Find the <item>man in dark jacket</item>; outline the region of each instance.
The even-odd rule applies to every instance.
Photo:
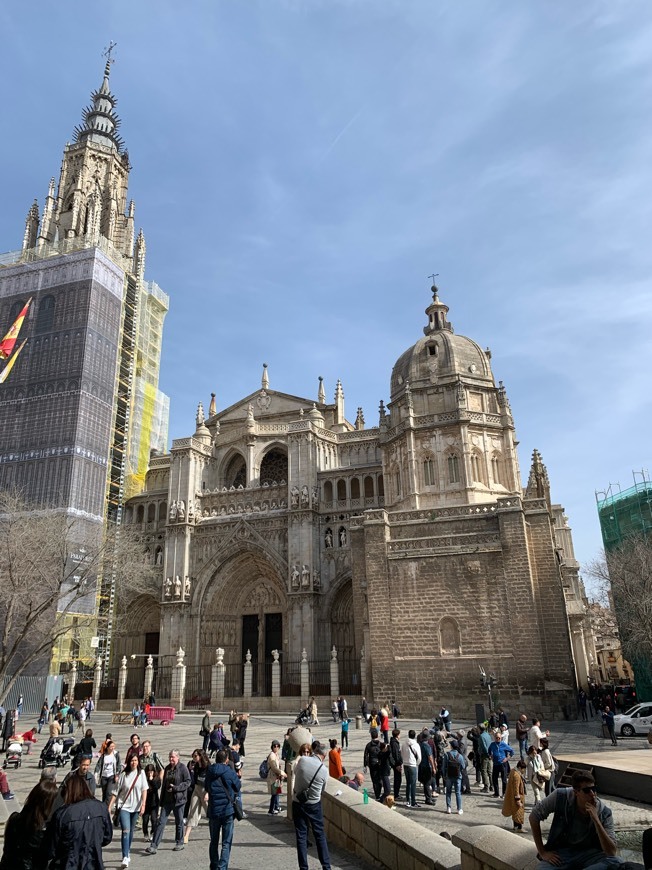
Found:
[[[231,767],[227,764],[228,752],[223,748],[216,753],[216,764],[209,766],[205,780],[205,798],[208,808],[207,813],[209,822],[210,838],[209,854],[210,862],[210,870],[228,870],[228,866],[233,836],[234,820],[233,802],[237,797],[241,787],[240,780]],[[221,855],[219,848],[220,836],[222,840]]]
[[[145,850],[145,854],[156,854],[159,845],[170,813],[174,814],[176,833],[174,851],[184,850],[184,832],[183,813],[188,789],[191,784],[191,778],[187,767],[179,761],[180,755],[178,750],[172,750],[169,754],[169,764],[165,767],[164,771],[160,798],[161,802],[159,818],[151,845]]]
[[[389,745],[390,749],[390,765],[394,772],[393,793],[395,801],[399,801],[402,782],[402,776],[403,764],[399,736],[400,738],[400,730],[396,727],[392,732]]]
[[[52,813],[64,804],[64,793],[66,784],[71,777],[78,777],[84,780],[89,790],[91,797],[95,797],[96,783],[95,775],[90,771],[91,763],[91,758],[87,756],[82,758],[77,768],[68,772],[62,781],[59,791],[55,797],[52,807],[51,812]]]
[[[374,789],[376,800],[384,799],[391,793],[389,777],[390,765],[390,757],[389,744],[380,741],[378,728],[370,728],[371,741],[366,746],[364,752],[364,770],[370,773]]]

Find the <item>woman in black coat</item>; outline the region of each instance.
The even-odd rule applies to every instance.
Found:
[[[58,791],[56,783],[51,780],[40,780],[31,791],[20,813],[16,812],[9,817],[5,827],[3,856],[0,862],[0,870],[45,870],[48,864],[47,844],[45,840],[46,824],[50,814],[54,799]]]
[[[85,870],[104,870],[102,848],[111,842],[113,835],[113,827],[106,804],[93,798],[82,776],[71,776],[64,784],[64,805],[55,812],[47,827],[48,854],[53,866],[61,870],[75,870],[83,866]]]

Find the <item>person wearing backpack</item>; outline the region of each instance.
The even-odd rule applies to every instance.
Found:
[[[380,801],[382,792],[382,799],[386,798],[391,792],[389,775],[390,767],[390,758],[389,745],[380,741],[378,729],[372,728],[370,732],[371,740],[365,747],[364,756],[364,772],[368,769],[372,780],[376,800]]]
[[[446,812],[451,815],[451,798],[453,789],[455,789],[457,812],[459,815],[463,814],[461,789],[462,779],[462,771],[466,768],[467,764],[466,760],[459,751],[458,741],[454,739],[450,741],[450,749],[443,755],[443,773],[445,781],[446,795]]]

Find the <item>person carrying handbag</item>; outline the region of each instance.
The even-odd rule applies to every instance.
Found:
[[[107,740],[101,753],[95,768],[95,776],[97,785],[101,787],[102,799],[109,806],[112,793],[115,785],[118,781],[120,766],[120,755],[115,746],[113,740]]]
[[[111,796],[109,810],[115,805],[114,822],[120,825],[122,833],[121,837],[122,859],[121,870],[126,870],[130,863],[130,851],[137,817],[144,814],[148,787],[147,779],[140,765],[140,758],[136,755],[132,755],[129,764],[129,768],[120,775],[116,794]]]

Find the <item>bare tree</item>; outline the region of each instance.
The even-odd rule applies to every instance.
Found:
[[[589,563],[585,570],[597,583],[603,603],[611,600],[616,614],[624,656],[633,664],[637,674],[637,681],[642,680],[648,683],[652,661],[652,541],[642,535],[634,535],[625,539],[619,546]]]
[[[95,606],[98,578],[112,565],[116,566],[117,593],[123,588],[133,590],[151,585],[153,569],[144,558],[142,540],[125,529],[108,528],[73,517],[61,510],[45,510],[30,505],[16,492],[0,492],[0,588],[4,601],[0,616],[0,704],[11,691],[18,677],[39,662],[50,657],[52,648],[58,639],[72,630],[70,615],[78,616],[78,629],[95,625]]]

